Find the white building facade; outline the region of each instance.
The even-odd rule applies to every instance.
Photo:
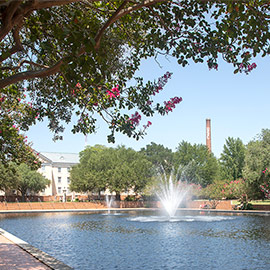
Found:
[[[79,154],[73,153],[60,153],[44,152],[40,152],[39,157],[42,163],[41,168],[37,170],[48,179],[49,179],[51,183],[40,195],[45,196],[56,196],[64,198],[67,196],[72,196],[72,199],[75,194],[69,190],[70,180],[70,173],[71,167],[79,163]]]

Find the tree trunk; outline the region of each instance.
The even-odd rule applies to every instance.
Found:
[[[121,201],[121,197],[120,193],[117,192],[115,197],[116,201]]]

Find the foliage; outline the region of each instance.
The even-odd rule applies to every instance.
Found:
[[[246,181],[243,179],[238,179],[236,180],[228,182],[230,183],[225,183],[223,186],[222,193],[223,197],[227,199],[238,199],[242,197],[247,195],[248,192],[247,185]]]
[[[182,141],[178,146],[174,156],[174,163],[176,168],[183,166],[186,168],[186,173],[188,182],[199,184],[203,187],[206,187],[207,185],[212,183],[218,171],[218,164],[216,159],[213,154],[209,152],[208,148],[204,145],[200,144],[196,144],[192,145],[188,142]]]
[[[201,190],[200,196],[204,198],[213,199],[211,200],[232,199],[239,199],[243,197],[244,196],[248,196],[249,192],[249,190],[247,182],[243,179],[238,179],[233,181],[223,180],[217,180],[213,183],[209,185],[205,188]]]
[[[141,154],[130,148],[126,149],[123,145],[117,148],[109,148],[98,145],[94,147],[89,147],[80,153],[80,163],[72,168],[71,173],[71,180],[70,189],[79,192],[100,192],[109,189],[110,192],[115,192],[119,200],[120,193],[125,191],[131,189],[136,193],[140,192],[151,178],[152,174],[152,164]]]
[[[16,189],[17,186],[19,181],[19,177],[18,173],[17,168],[14,164],[11,163],[7,165],[8,164],[2,165],[4,164],[0,163],[0,190],[4,191],[4,192],[8,190]]]
[[[223,181],[214,181],[213,183],[208,185],[204,188],[201,190],[200,195],[201,198],[205,198],[213,200],[220,200],[224,198],[224,196],[222,192],[224,183]]]
[[[162,166],[166,172],[166,173],[170,173],[173,167],[173,154],[172,150],[160,144],[157,144],[153,142],[151,142],[151,144],[146,145],[146,147],[141,149],[140,152],[144,154],[149,161],[156,167]]]
[[[107,172],[108,168],[112,162],[111,149],[107,149],[105,146],[97,145],[93,147],[88,147],[80,153],[80,163],[72,167],[70,174],[71,177],[70,190],[81,192],[91,191],[100,193],[101,191],[106,189],[106,184],[108,180]]]
[[[29,193],[37,193],[41,191],[46,188],[46,186],[50,184],[50,181],[44,177],[39,173],[35,170],[33,170],[25,164],[21,164],[20,167],[13,163],[9,163],[4,165],[0,163],[0,190],[7,192],[7,191],[12,190],[16,190],[20,192],[23,198]]]
[[[233,180],[244,177],[243,176],[242,171],[243,171],[245,156],[245,147],[241,139],[237,138],[238,139],[231,138],[233,137],[228,137],[224,146],[223,151],[219,160],[220,164],[221,170],[220,174],[222,179]]]
[[[135,86],[126,86],[139,68],[141,59],[163,55],[170,55],[176,58],[180,65],[185,66],[191,61],[198,63],[205,62],[210,69],[218,69],[218,60],[223,59],[234,66],[236,72],[248,73],[257,66],[251,59],[259,54],[264,56],[269,54],[269,4],[263,0],[250,1],[202,1],[192,0],[182,1],[174,0],[128,1],[57,0],[15,1],[0,1],[0,41],[1,56],[0,83],[1,94],[0,135],[1,161],[33,162],[34,158],[27,146],[23,144],[23,132],[36,122],[48,117],[50,130],[55,133],[55,138],[59,139],[63,130],[63,123],[70,123],[73,114],[77,116],[72,132],[92,133],[97,130],[97,119],[100,117],[106,121],[110,130],[109,141],[114,142],[115,131],[137,139],[144,135],[149,122],[140,127],[138,124],[142,114],[147,117],[157,113],[164,115],[173,109],[175,105],[181,102],[181,98],[172,98],[163,105],[153,103],[153,98],[165,85],[171,74],[167,73],[156,82],[143,84],[142,78],[137,78]],[[19,101],[25,93],[29,105]]]
[[[265,197],[265,198],[270,199],[270,172],[268,168],[267,168],[262,172],[263,174],[263,182],[260,186],[261,190],[263,193]]]
[[[251,210],[253,209],[251,203],[250,205],[250,200],[247,194],[242,194],[242,195],[239,200],[240,203],[239,208],[241,210]]]
[[[265,180],[265,176],[263,172],[266,168],[270,167],[270,154],[269,156],[270,148],[270,129],[263,129],[257,138],[247,144],[247,149],[246,153],[245,164],[243,172],[244,177],[248,183],[250,191],[250,199],[263,199],[264,195],[261,190],[261,186]]]
[[[33,193],[35,194],[43,190],[50,184],[50,180],[46,179],[44,176],[37,172],[38,171],[33,170],[25,164],[22,164],[18,167],[19,181],[16,188],[21,194],[23,198],[28,194],[26,193]]]

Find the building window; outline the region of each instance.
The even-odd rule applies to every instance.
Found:
[[[58,193],[61,193],[61,187],[58,187]]]
[[[61,172],[61,167],[58,167],[58,172]]]
[[[70,172],[70,167],[67,167],[67,171]]]
[[[58,177],[58,183],[61,183],[61,177]]]
[[[67,177],[67,182],[69,185],[70,181],[70,177]]]
[[[45,165],[42,165],[41,167],[42,171],[45,171]]]

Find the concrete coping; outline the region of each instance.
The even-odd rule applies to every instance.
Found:
[[[72,270],[73,268],[56,259],[48,254],[44,252],[24,241],[23,240],[0,228],[0,234],[2,235],[28,253],[37,259],[45,265],[54,270]]]

